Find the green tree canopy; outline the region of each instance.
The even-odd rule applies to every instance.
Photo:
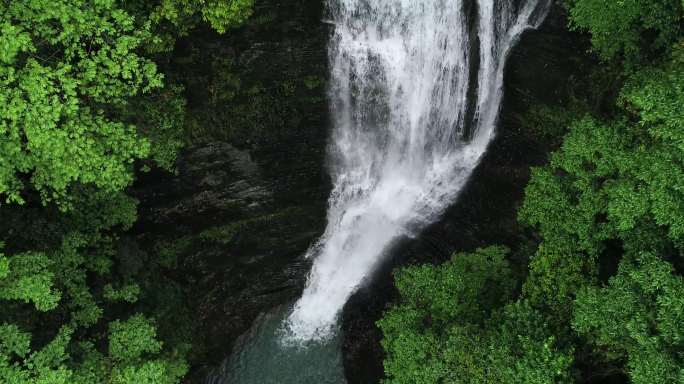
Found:
[[[152,156],[167,168],[171,167],[180,141],[176,132],[181,128],[183,103],[172,96],[178,92],[161,92],[163,76],[146,53],[159,44],[170,46],[172,40],[159,29],[162,21],[169,21],[179,33],[186,33],[195,24],[191,22],[195,15],[200,15],[220,32],[244,21],[251,15],[253,0],[232,0],[194,1],[164,0],[160,2],[127,3],[114,0],[31,0],[0,3],[0,107],[3,111],[0,121],[0,196],[5,202],[24,203],[27,190],[38,191],[44,202],[54,201],[68,206],[70,185],[77,183],[94,185],[100,189],[112,192],[121,190],[132,182],[134,161]],[[157,107],[150,108],[150,97],[139,99],[154,92],[161,93]],[[148,106],[136,108],[132,101],[145,102]]]
[[[4,112],[0,118],[1,149],[0,166],[0,193],[6,202],[23,202],[25,187],[40,192],[43,201],[65,202],[68,198],[68,188],[75,182],[94,185],[101,189],[114,192],[122,189],[132,182],[132,162],[149,154],[149,142],[138,134],[133,126],[117,120],[111,113],[112,108],[126,103],[128,98],[161,87],[162,78],[153,62],[137,53],[141,46],[152,37],[149,23],[142,23],[119,7],[116,1],[31,0],[19,2],[3,2],[0,6],[0,107]]]
[[[568,368],[572,360],[571,354],[559,350],[542,317],[526,301],[505,305],[514,296],[515,282],[505,257],[506,248],[491,247],[468,254],[455,254],[451,261],[439,266],[423,266],[406,268],[397,273],[396,280],[401,296],[400,303],[388,311],[378,324],[384,335],[382,344],[387,354],[385,362],[386,382],[394,384],[461,383],[550,383],[568,377]]]
[[[184,103],[180,86],[166,85],[155,61],[167,54],[175,36],[164,23],[176,25],[179,33],[187,33],[202,17],[221,32],[250,16],[252,1],[212,1],[28,0],[24,1],[0,1],[0,117],[0,313],[0,382],[17,384],[178,383],[187,371],[187,344],[163,344],[152,316],[137,313],[145,307],[137,302],[146,293],[137,273],[118,268],[127,261],[120,253],[120,234],[130,228],[136,220],[137,202],[124,192],[134,179],[136,162],[152,160],[163,168],[172,169],[183,140]],[[171,7],[177,7],[183,15],[174,17]]]
[[[185,28],[192,25],[187,22],[187,18],[197,15],[201,15],[202,19],[210,24],[218,33],[223,33],[228,29],[245,21],[252,15],[252,11],[254,4],[254,0],[161,0],[160,4],[157,6],[152,14],[152,19],[157,21],[164,20],[169,20],[174,26]]]
[[[589,287],[579,292],[575,305],[575,310],[572,322],[573,328],[580,334],[588,338],[606,358],[619,361],[627,359],[627,370],[633,384],[684,383],[684,353],[684,325],[684,279],[680,276],[675,275],[671,265],[652,253],[643,253],[632,259],[621,263],[618,274],[611,279],[607,287]]]
[[[497,257],[483,258],[461,255],[439,267],[412,267],[397,274],[397,285],[401,294],[400,302],[386,313],[379,325],[384,333],[385,369],[389,383],[564,383],[624,374],[633,383],[684,383],[684,290],[680,267],[684,264],[684,42],[681,35],[682,7],[680,0],[649,1],[620,1],[568,0],[572,27],[589,31],[593,46],[604,60],[625,66],[615,83],[620,84],[614,108],[588,113],[578,104],[547,121],[570,121],[567,135],[546,166],[533,168],[519,215],[520,222],[534,229],[537,248],[529,257],[529,271],[516,298],[512,275],[501,272],[508,267],[497,248],[480,251]],[[489,294],[497,295],[500,301],[487,299]]]
[[[631,60],[642,58],[654,49],[667,50],[680,37],[683,12],[684,7],[680,0],[568,0],[570,7],[571,25],[576,28],[588,30],[591,34],[594,48],[604,59],[612,59],[619,55]]]
[[[682,127],[684,112],[684,67],[682,46],[678,46],[673,52],[671,60],[659,68],[647,68],[637,72],[629,79],[620,98],[621,115],[613,120],[600,120],[587,116],[574,123],[565,139],[561,150],[553,155],[549,166],[533,170],[532,178],[526,190],[526,198],[520,213],[521,220],[539,229],[543,242],[531,263],[531,278],[525,286],[529,295],[547,298],[558,295],[570,298],[585,279],[596,275],[598,258],[606,251],[608,240],[620,240],[627,249],[664,249],[681,243],[684,233],[684,139]]]

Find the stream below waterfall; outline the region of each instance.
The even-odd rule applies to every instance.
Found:
[[[260,316],[255,322],[251,330],[240,338],[236,344],[231,358],[226,361],[222,367],[207,378],[204,384],[346,384],[340,346],[341,338],[339,333],[325,343],[313,342],[306,345],[283,345],[282,338],[284,330],[283,325],[287,312],[281,306],[271,312]]]
[[[281,307],[259,318],[248,333],[236,343],[232,356],[206,380],[206,384],[295,383],[345,383],[341,352],[338,318],[346,302],[382,262],[392,244],[401,238],[414,236],[437,219],[455,200],[485,152],[494,134],[501,103],[505,61],[511,49],[525,30],[538,27],[545,17],[549,0],[327,0],[329,17],[334,29],[329,41],[330,81],[329,95],[334,125],[329,147],[329,169],[333,182],[325,233],[306,255],[314,262],[302,296],[292,307]]]

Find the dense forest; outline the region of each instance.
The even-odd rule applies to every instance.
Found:
[[[222,34],[251,16],[253,1],[129,1],[31,0],[0,2],[0,82],[2,146],[0,158],[1,230],[0,281],[0,383],[178,383],[188,372],[187,358],[192,341],[188,333],[178,332],[160,338],[155,320],[165,311],[174,311],[173,296],[167,300],[140,300],[141,296],[152,296],[164,261],[122,260],[118,251],[120,236],[136,222],[137,201],[126,192],[138,174],[157,167],[173,173],[178,150],[184,145],[185,102],[181,86],[168,78],[161,69],[174,48],[175,41],[203,22]]]
[[[291,206],[273,215],[232,205],[225,211],[239,211],[248,217],[231,225],[218,225],[169,241],[152,241],[147,253],[131,252],[131,232],[144,232],[152,226],[139,215],[142,185],[178,175],[178,155],[209,136],[277,153],[287,132],[266,130],[307,119],[298,109],[304,103],[320,107],[325,81],[316,70],[302,68],[275,88],[239,76],[251,61],[233,62],[229,52],[212,49],[211,40],[249,35],[251,27],[275,24],[278,16],[260,9],[260,0],[29,0],[0,2],[0,384],[178,383],[199,381],[205,364],[222,360],[220,344],[197,327],[220,327],[235,320],[210,317],[211,326],[201,325],[192,300],[199,280],[183,276],[205,245],[226,246],[243,231],[255,247],[271,247],[271,231],[287,232],[294,226],[319,225],[325,218],[319,207]],[[564,105],[530,105],[524,113],[525,126],[553,149],[546,165],[533,168],[517,218],[525,239],[512,247],[492,244],[475,252],[456,252],[448,262],[400,267],[394,273],[398,299],[387,308],[377,326],[383,332],[385,383],[684,383],[684,49],[684,0],[567,0],[561,4],[569,31],[592,48],[583,54],[594,64],[585,68]],[[199,67],[209,66],[215,75],[209,81],[197,74]],[[314,233],[291,241],[307,245]],[[317,174],[313,182],[324,185],[328,180]],[[301,167],[323,167],[305,160]],[[225,279],[243,279],[227,272]]]
[[[402,299],[378,322],[384,334],[382,344],[387,354],[384,365],[388,383],[525,383],[590,382],[684,383],[684,280],[682,276],[684,241],[684,42],[682,32],[682,4],[677,1],[614,1],[576,0],[567,2],[571,29],[587,32],[591,37],[592,53],[601,60],[580,86],[596,88],[584,93],[598,96],[573,98],[562,108],[532,107],[534,126],[558,143],[546,166],[534,168],[517,218],[528,229],[527,241],[514,251],[495,245],[467,254],[457,253],[446,264],[413,266],[396,272],[396,284]],[[525,268],[511,264],[523,259]]]

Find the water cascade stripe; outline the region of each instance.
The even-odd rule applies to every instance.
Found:
[[[402,236],[413,236],[438,218],[455,199],[481,158],[493,136],[502,98],[503,75],[506,58],[523,31],[538,27],[550,7],[549,0],[327,0],[334,29],[329,45],[331,80],[329,94],[334,121],[334,128],[329,149],[329,168],[335,185],[329,201],[328,224],[324,234],[306,255],[315,260],[305,289],[286,321],[284,343],[305,343],[330,338],[341,310],[348,299],[380,262],[389,246]]]

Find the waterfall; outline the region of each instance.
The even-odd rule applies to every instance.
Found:
[[[379,263],[388,247],[399,238],[414,235],[436,219],[456,198],[491,141],[500,107],[505,59],[523,31],[539,26],[549,7],[549,0],[327,0],[334,32],[329,45],[331,75],[329,92],[334,120],[334,127],[329,150],[329,165],[334,184],[329,203],[327,228],[320,240],[307,253],[314,263],[304,291],[286,321],[286,342],[324,340],[331,336],[339,314],[347,300]]]

